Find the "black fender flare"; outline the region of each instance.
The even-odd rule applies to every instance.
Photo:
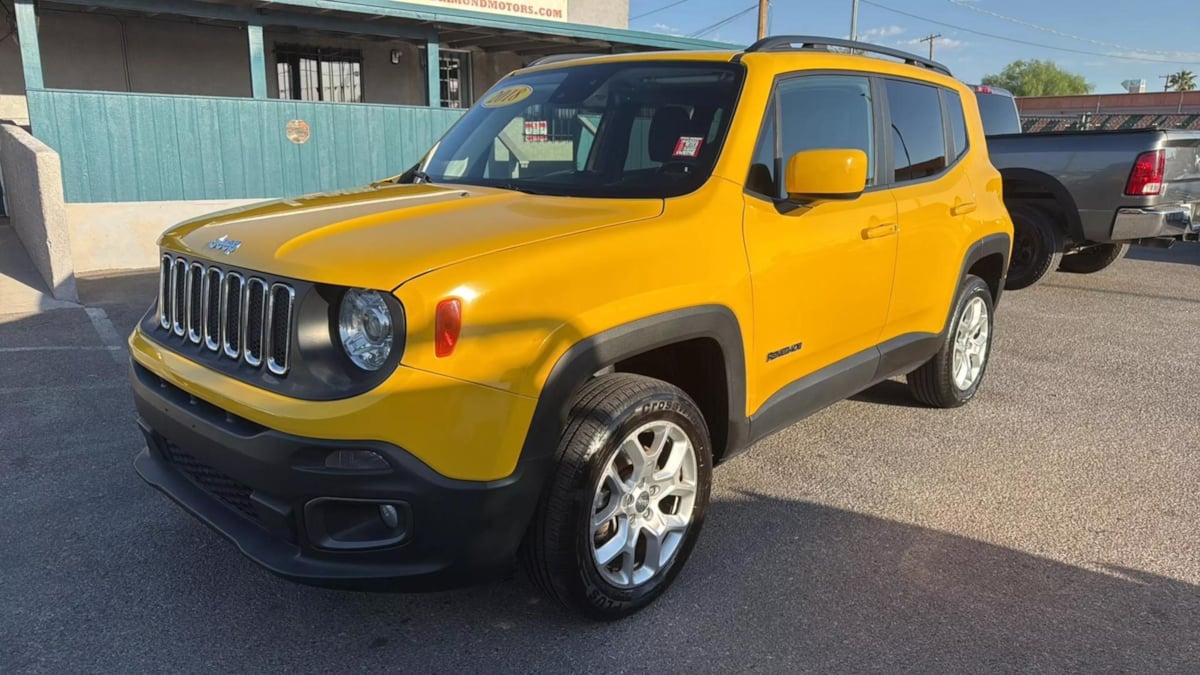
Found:
[[[1012,241],[1010,235],[1006,231],[985,236],[969,246],[963,258],[956,288],[960,287],[963,281],[972,267],[981,260],[992,255],[999,255],[1003,258],[1002,267],[1003,271],[993,298],[993,307],[998,307],[1003,290],[1008,269]],[[952,299],[942,334],[949,330],[953,318],[954,303]]]
[[[1068,189],[1058,179],[1044,172],[1027,168],[1009,168],[1000,170],[1002,178],[1005,182],[1012,180],[1036,185],[1043,191],[1051,195],[1063,210],[1065,215],[1066,234],[1076,241],[1084,241],[1082,223],[1076,202]],[[1006,191],[1004,198],[1008,201],[1009,197]],[[1012,199],[1020,199],[1018,196]]]
[[[726,448],[740,448],[748,434],[745,412],[746,394],[745,354],[740,325],[732,310],[723,305],[702,305],[665,312],[614,327],[581,340],[570,347],[559,357],[541,390],[521,452],[519,464],[540,463],[552,459],[562,433],[566,426],[572,396],[587,380],[603,369],[627,358],[675,343],[698,338],[714,339],[722,350],[727,385],[728,437],[725,441]]]

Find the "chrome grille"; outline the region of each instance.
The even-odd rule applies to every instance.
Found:
[[[191,261],[167,254],[161,258],[158,306],[158,324],[165,332],[210,351],[256,368],[266,365],[270,372],[279,375],[287,374],[290,364],[292,324],[294,314],[295,290],[285,283],[270,283],[262,278],[220,268],[201,261]]]

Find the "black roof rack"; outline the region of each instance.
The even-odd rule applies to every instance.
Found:
[[[794,45],[799,45],[798,49],[828,50],[831,46],[869,53],[883,55],[902,60],[905,64],[923,66],[951,77],[951,71],[945,66],[932,60],[908,52],[868,43],[843,39],[812,36],[784,35],[763,38],[746,48],[744,52],[781,51],[797,49]]]

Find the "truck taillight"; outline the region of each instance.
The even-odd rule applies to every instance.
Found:
[[[1126,185],[1125,194],[1132,196],[1151,196],[1161,194],[1164,179],[1166,154],[1164,150],[1160,149],[1141,153],[1137,158]]]

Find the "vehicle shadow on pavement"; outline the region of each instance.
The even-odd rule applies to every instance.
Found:
[[[700,544],[674,587],[652,607],[622,623],[590,624],[540,598],[523,578],[480,588],[428,595],[373,595],[305,588],[276,579],[242,559],[234,549],[179,515],[164,518],[160,527],[143,533],[166,558],[142,560],[135,603],[118,602],[115,611],[139,613],[147,626],[165,626],[207,644],[192,645],[192,654],[222,652],[238,670],[270,670],[284,652],[302,651],[305,668],[371,670],[401,663],[441,671],[516,671],[520,672],[778,670],[858,671],[865,670],[1108,670],[1154,672],[1189,671],[1200,661],[1200,587],[1146,573],[1102,566],[1093,571],[954,535],[810,503],[738,494],[714,500]],[[145,649],[162,650],[161,637],[146,637]]]
[[[1126,258],[1145,261],[1200,265],[1200,244],[1187,242],[1177,244],[1169,248],[1162,248],[1143,246],[1131,246],[1126,254]]]
[[[853,396],[849,400],[861,402],[903,407],[924,408],[928,407],[916,400],[910,392],[905,381],[893,379],[883,381]]]

